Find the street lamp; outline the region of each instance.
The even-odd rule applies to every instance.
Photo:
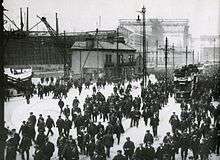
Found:
[[[138,69],[138,73],[141,73],[141,58],[140,60],[141,54],[141,42],[142,36],[140,35],[140,45],[139,56]],[[141,20],[139,14],[138,17],[136,21],[141,24]],[[140,33],[141,35],[141,25],[140,27]]]
[[[145,25],[146,27],[146,22],[145,18],[146,8],[143,6],[142,10],[138,12],[142,13],[143,19],[143,88],[147,87],[146,86],[146,82],[147,78],[146,76],[147,74],[146,59],[146,29]]]

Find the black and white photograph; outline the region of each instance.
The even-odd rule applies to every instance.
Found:
[[[0,0],[0,160],[220,160],[220,0]]]

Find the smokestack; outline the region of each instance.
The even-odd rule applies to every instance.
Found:
[[[27,6],[27,11],[26,24],[26,31],[30,30],[29,29],[29,8]]]
[[[20,8],[20,30],[23,31],[24,24],[23,23],[22,8]]]
[[[56,12],[56,35],[59,35],[59,28],[58,19],[58,15],[57,17],[58,14]]]

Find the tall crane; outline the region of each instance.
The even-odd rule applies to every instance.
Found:
[[[60,54],[62,54],[63,58],[64,66],[64,80],[67,80],[69,78],[70,74],[69,69],[70,71],[70,65],[67,60],[67,52],[66,47],[67,47],[65,35],[64,33],[64,39],[58,35],[56,31],[52,28],[48,22],[47,23],[46,17],[41,17],[37,16],[45,25],[50,35],[53,39],[54,45]]]

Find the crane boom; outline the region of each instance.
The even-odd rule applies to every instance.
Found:
[[[48,31],[51,36],[56,37],[56,31],[52,28],[48,22],[47,23],[46,17],[41,17],[37,16],[39,19],[40,17],[40,19],[45,25]]]
[[[68,79],[69,77],[69,72],[70,66],[67,62],[66,44],[66,42],[65,33],[64,36],[64,40],[60,37],[58,36],[56,31],[52,28],[48,22],[47,23],[46,17],[41,17],[37,16],[45,25],[50,35],[53,39],[54,43],[54,45],[63,57],[64,67],[64,79]]]

